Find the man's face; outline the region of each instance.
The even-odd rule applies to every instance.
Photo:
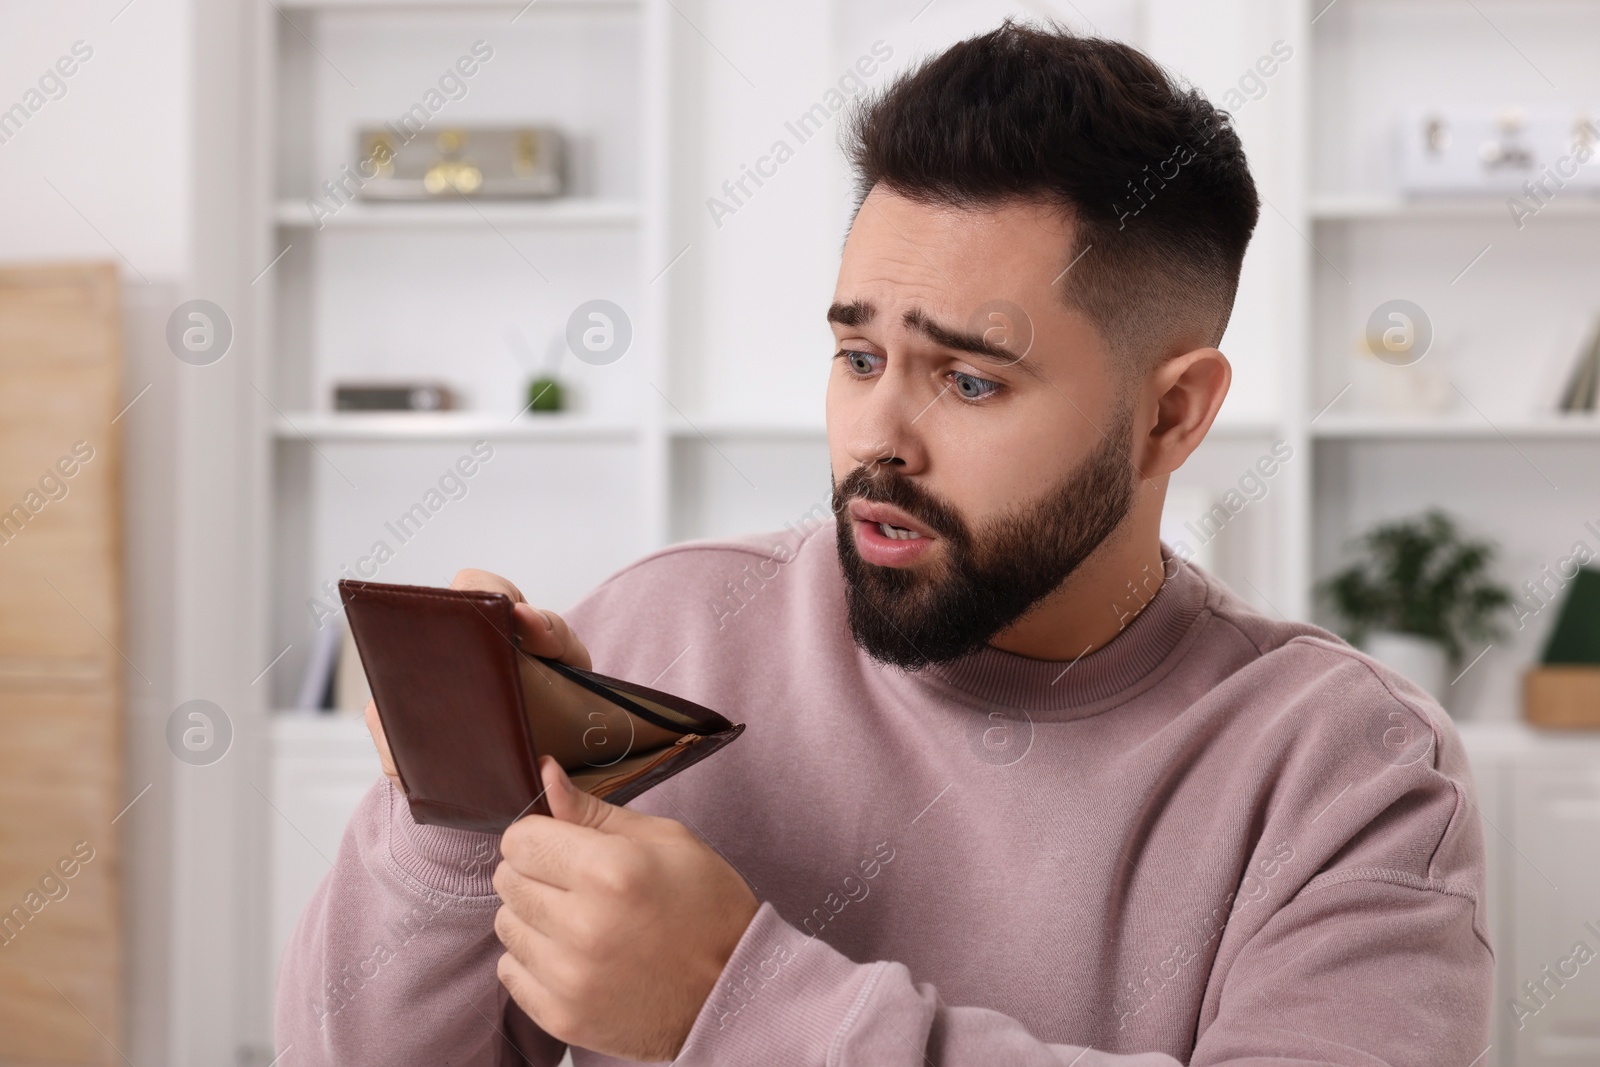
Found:
[[[827,424],[851,628],[860,646],[882,661],[912,668],[973,652],[1053,590],[1119,525],[1131,505],[1136,474],[1127,460],[1132,426],[1127,385],[1093,324],[1061,301],[1071,224],[1043,204],[970,209],[918,204],[879,188],[867,196],[846,243],[830,318],[837,348],[827,394]]]

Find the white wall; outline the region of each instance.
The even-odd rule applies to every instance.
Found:
[[[0,6],[0,110],[19,102],[43,104],[0,145],[0,261],[9,264],[71,260],[111,260],[121,267],[124,295],[124,400],[150,387],[118,422],[124,450],[125,643],[122,651],[140,672],[127,672],[124,785],[129,800],[148,783],[153,787],[121,819],[128,1029],[121,1050],[135,1063],[166,1061],[172,761],[163,739],[165,720],[174,704],[172,651],[175,502],[171,473],[175,450],[180,366],[163,345],[164,323],[191,271],[190,0],[101,0],[91,3],[28,3],[12,0]],[[81,60],[62,88],[46,85],[58,98],[25,95],[78,41]]]
[[[138,0],[117,15],[125,0],[40,4],[13,1],[3,4],[4,34],[0,36],[0,108],[10,108],[78,41],[90,55],[65,82],[65,94],[46,101],[0,149],[0,201],[5,204],[6,226],[0,233],[0,255],[7,260],[86,258],[119,260],[130,286],[182,277],[188,264],[189,127],[188,0]]]

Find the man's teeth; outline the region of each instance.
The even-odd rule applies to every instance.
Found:
[[[914,531],[881,522],[877,524],[881,532],[885,537],[893,539],[918,539],[922,536]]]

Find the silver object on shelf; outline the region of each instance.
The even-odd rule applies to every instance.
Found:
[[[1567,186],[1600,191],[1600,159],[1595,158],[1600,132],[1588,110],[1574,106],[1547,105],[1535,108],[1507,105],[1496,107],[1445,106],[1407,113],[1399,119],[1399,185],[1402,193],[1418,195],[1537,195],[1545,199]]]

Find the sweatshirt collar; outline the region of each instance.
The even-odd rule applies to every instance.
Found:
[[[1145,607],[1108,644],[1075,660],[1053,661],[1033,659],[988,646],[959,659],[927,667],[911,675],[926,685],[954,689],[983,704],[1007,706],[1030,712],[1057,712],[1057,718],[1074,718],[1094,714],[1121,703],[1165,673],[1164,665],[1180,656],[1206,605],[1208,583],[1193,567],[1173,559],[1170,548],[1163,543],[1161,550],[1167,577]]]

